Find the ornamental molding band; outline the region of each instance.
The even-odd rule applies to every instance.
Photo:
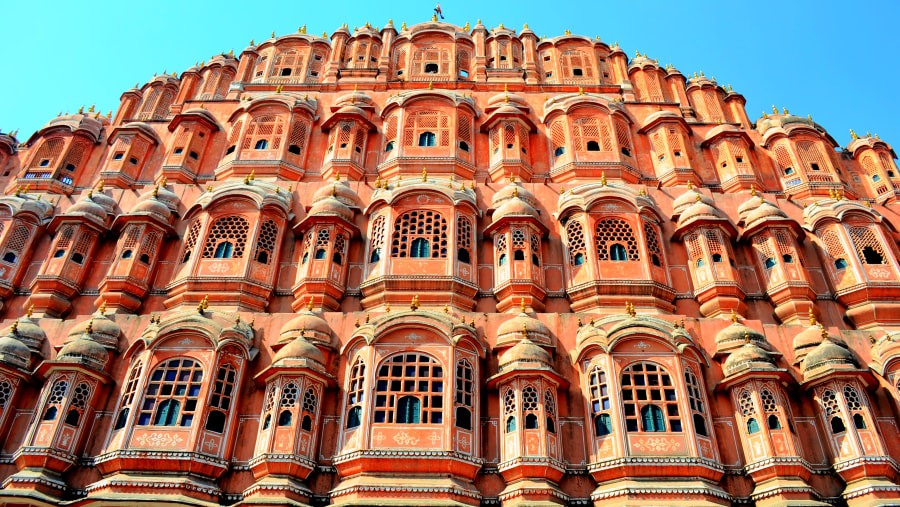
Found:
[[[751,121],[742,95],[701,72],[689,74],[601,40],[570,34],[540,38],[530,29],[445,24],[436,18],[419,24],[341,26],[331,34],[279,34],[123,91],[117,111],[63,113],[30,136],[0,132],[0,488],[0,506],[242,505],[662,506],[900,505],[900,176],[892,147],[876,135],[852,135],[845,147],[809,116],[776,109]]]

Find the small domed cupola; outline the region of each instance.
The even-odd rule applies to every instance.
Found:
[[[517,343],[521,337],[523,330],[527,333],[530,342],[534,343],[547,347],[552,346],[549,329],[539,320],[527,314],[524,308],[520,308],[520,313],[513,318],[508,320],[500,325],[497,331],[497,348],[505,348]]]
[[[69,333],[66,343],[76,340],[86,333],[90,335],[91,339],[99,343],[109,350],[114,352],[118,350],[118,340],[122,332],[120,326],[117,324],[106,315],[106,303],[104,302],[88,321],[76,324]]]
[[[276,351],[290,343],[298,337],[304,335],[304,339],[316,345],[330,348],[334,348],[333,334],[330,327],[324,319],[312,312],[314,305],[312,296],[310,297],[307,307],[300,311],[298,315],[289,321],[281,328],[280,337],[273,347]]]
[[[847,370],[856,370],[859,364],[852,352],[844,345],[836,343],[828,334],[826,329],[821,327],[821,343],[811,350],[802,361],[801,370],[805,380],[816,378],[834,371]]]
[[[723,370],[726,377],[731,377],[739,373],[745,372],[765,370],[776,370],[776,365],[775,360],[771,353],[763,349],[753,342],[747,330],[744,345],[732,351],[723,363]]]
[[[742,347],[748,340],[758,346],[769,347],[764,334],[741,323],[736,313],[732,311],[731,317],[732,324],[722,329],[716,336],[716,356],[721,356],[732,352],[737,349]]]
[[[28,347],[34,353],[40,354],[42,344],[46,339],[46,334],[43,330],[32,318],[33,306],[27,310],[25,316],[16,320],[13,326],[9,329],[8,334],[12,335]]]
[[[18,321],[14,321],[9,333],[0,339],[0,362],[24,370],[28,369],[30,365],[32,354],[31,349],[21,341],[17,333]]]

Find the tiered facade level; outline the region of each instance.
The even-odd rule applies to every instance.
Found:
[[[900,270],[898,248],[900,177],[892,148],[876,136],[856,137],[844,148],[813,120],[775,111],[751,123],[741,95],[700,74],[692,77],[598,40],[569,34],[547,39],[525,29],[463,27],[432,21],[412,26],[341,28],[329,37],[296,33],[273,38],[126,91],[114,116],[91,111],[58,116],[25,141],[0,134],[0,297],[6,331],[0,341],[0,501],[4,505],[284,505],[879,505],[900,503]]]

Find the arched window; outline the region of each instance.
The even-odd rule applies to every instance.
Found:
[[[551,148],[555,157],[559,157],[565,153],[566,139],[566,128],[563,120],[556,120],[551,123],[549,129],[551,144]]]
[[[396,218],[392,241],[392,257],[407,258],[405,257],[447,258],[447,222],[438,212],[427,210],[411,210]]]
[[[23,250],[31,235],[29,228],[23,225],[20,225],[15,227],[8,237],[4,246],[4,250],[6,250],[3,257],[3,261],[12,264],[16,262],[18,256]]]
[[[770,269],[776,266],[776,262],[774,258],[769,257],[765,259],[764,264],[766,268],[766,269]]]
[[[206,429],[217,433],[223,433],[226,421],[226,415],[231,406],[233,393],[236,380],[236,369],[230,364],[224,364],[219,369],[216,375],[210,395],[208,406],[212,409],[208,417],[206,425]]]
[[[457,220],[456,242],[457,244],[457,257],[459,261],[468,264],[471,262],[472,230],[471,222],[467,217],[459,216]]]
[[[277,425],[280,427],[290,426],[293,421],[293,413],[297,406],[299,394],[299,386],[294,382],[290,382],[282,387]]]
[[[507,389],[504,394],[503,400],[505,423],[506,433],[510,433],[516,430],[516,419],[517,407],[516,394],[514,389],[508,388]]]
[[[316,245],[315,246],[314,259],[319,260],[325,259],[327,251],[330,245],[330,231],[327,229],[320,229],[317,233]]]
[[[573,136],[573,148],[576,152],[581,151],[600,151],[609,152],[613,151],[613,143],[607,118],[586,117],[577,119],[572,122]]]
[[[845,385],[842,391],[844,396],[844,399],[854,424],[854,429],[866,429],[865,416],[865,408],[861,397],[858,391],[851,385]]]
[[[269,219],[263,222],[256,244],[256,251],[254,257],[255,261],[264,264],[268,264],[273,257],[277,246],[278,234],[278,228],[274,220]]]
[[[513,260],[518,261],[526,260],[525,259],[525,255],[523,250],[519,249],[513,251]]]
[[[495,244],[496,252],[498,259],[498,265],[502,266],[506,265],[508,259],[507,258],[506,249],[507,251],[507,238],[506,234],[503,234],[495,236],[496,246]]]
[[[317,395],[315,389],[312,387],[307,387],[302,400],[302,410],[301,429],[305,431],[312,431],[313,420],[316,418],[317,412]]]
[[[441,424],[443,419],[443,395],[444,389],[443,368],[437,361],[427,355],[414,353],[401,353],[384,361],[378,369],[376,378],[374,423],[427,424]]]
[[[573,266],[578,266],[584,264],[585,258],[586,245],[584,235],[583,227],[580,221],[576,219],[571,219],[566,226],[566,237],[570,261]]]
[[[656,227],[651,222],[644,222],[644,229],[645,237],[647,244],[647,250],[650,256],[651,261],[654,266],[662,267],[662,254],[660,246],[659,237]]]
[[[767,415],[766,419],[768,428],[773,430],[782,428],[779,416],[780,411],[774,395],[771,390],[767,388],[760,389],[760,396],[762,403],[763,412]]]
[[[203,253],[203,258],[242,258],[249,228],[249,221],[240,216],[226,216],[217,219],[209,231]]]
[[[827,389],[821,393],[819,401],[825,412],[825,417],[828,421],[833,434],[837,434],[846,431],[846,427],[842,418],[840,405],[837,394],[833,389]]]
[[[524,429],[538,429],[539,425],[538,421],[539,403],[538,392],[534,387],[529,385],[522,390],[522,408],[525,424]]]
[[[341,265],[345,248],[346,243],[343,234],[337,234],[335,240],[334,247],[332,255],[332,262],[337,265]]]
[[[468,430],[472,430],[472,412],[474,404],[474,385],[475,381],[473,368],[467,359],[461,359],[457,362],[456,369],[455,404],[457,405],[455,422],[456,426]]]
[[[350,383],[348,389],[348,411],[346,427],[349,429],[360,426],[362,414],[362,404],[365,398],[365,364],[360,356],[351,370]]]
[[[499,258],[499,265],[502,266],[506,265],[508,261],[507,255],[504,253],[505,254],[501,254]]]
[[[589,389],[591,408],[591,412],[593,420],[595,436],[604,436],[612,433],[612,426],[610,416],[608,412],[611,406],[609,391],[606,373],[598,367],[594,367],[589,374]]]
[[[72,426],[77,426],[80,421],[80,418],[86,408],[91,393],[91,389],[89,385],[82,382],[75,386],[73,392],[72,399],[69,405],[69,410],[66,415],[65,424]]]
[[[381,259],[384,246],[384,233],[385,219],[383,215],[380,215],[375,218],[372,228],[370,247],[370,256],[369,263],[375,263]]]
[[[269,385],[265,398],[263,413],[263,417],[262,430],[267,430],[271,427],[275,401],[276,391],[276,385],[273,383]]]
[[[179,426],[187,427],[192,425],[202,384],[203,371],[199,362],[189,359],[171,359],[156,368],[153,372],[148,383],[138,419],[138,425]]]
[[[202,225],[200,218],[195,218],[191,223],[187,230],[183,253],[182,254],[182,263],[188,262],[196,245]]]
[[[873,265],[884,264],[886,257],[882,244],[873,230],[868,227],[849,227],[848,232],[860,259],[864,264]]]
[[[554,395],[550,390],[546,390],[544,394],[544,410],[546,422],[546,429],[549,433],[554,434],[556,433],[556,425],[555,421],[556,413],[556,404]]]
[[[69,383],[65,380],[59,380],[54,383],[47,401],[47,407],[41,420],[48,421],[52,421],[56,419],[60,408],[65,401],[68,391]]]
[[[10,400],[12,394],[13,388],[10,382],[5,378],[0,378],[0,410],[5,409]]]
[[[142,362],[138,362],[131,370],[130,374],[124,388],[119,410],[115,421],[114,430],[118,430],[123,428],[127,424],[129,415],[132,409],[132,405],[135,397],[137,387],[143,367]]]
[[[754,434],[759,432],[759,425],[755,417],[756,413],[755,405],[750,390],[742,390],[739,396],[739,402],[741,414],[746,420],[748,434]]]
[[[622,373],[621,390],[625,419],[626,432],[659,431],[682,432],[682,424],[677,400],[675,387],[669,374],[656,364],[648,362],[637,362],[625,368]]]
[[[639,261],[639,253],[638,244],[631,225],[623,220],[616,218],[609,218],[598,221],[596,228],[596,241],[599,260],[604,261]]]
[[[684,374],[688,396],[689,405],[692,413],[693,421],[697,434],[703,436],[709,436],[706,420],[706,409],[705,398],[701,389],[699,381],[692,371],[686,370]]]

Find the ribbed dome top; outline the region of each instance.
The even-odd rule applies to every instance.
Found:
[[[716,336],[715,342],[716,344],[716,352],[720,353],[738,348],[749,339],[752,343],[762,344],[760,343],[767,343],[764,334],[739,322],[734,322],[720,331]]]
[[[722,365],[726,376],[730,376],[742,370],[775,369],[775,361],[771,354],[752,342],[748,342],[730,354]]]
[[[538,218],[538,213],[533,207],[523,200],[517,197],[513,197],[504,203],[494,212],[492,217],[493,221],[496,221],[503,217],[510,216],[528,216]]]
[[[793,347],[797,363],[802,360],[809,352],[823,342],[823,337],[826,333],[825,329],[820,325],[815,323],[814,319],[811,319],[811,325],[806,329],[795,336],[793,342]]]
[[[77,324],[68,332],[68,337],[70,342],[84,334],[88,334],[91,338],[99,343],[108,349],[117,350],[118,346],[118,340],[121,334],[121,327],[108,317],[102,311],[94,314],[89,320]]]
[[[13,331],[13,326],[11,326],[8,332],[31,349],[35,351],[39,351],[43,342],[46,338],[46,335],[42,328],[29,318],[26,313],[26,316],[19,319],[14,323],[15,331]]]
[[[787,218],[787,215],[780,209],[767,202],[763,202],[754,210],[749,213],[744,223],[749,226],[749,225],[768,218]]]
[[[804,374],[809,371],[824,366],[857,366],[857,362],[853,354],[849,350],[834,342],[830,338],[826,336],[821,343],[808,354],[803,361],[802,366],[802,370]]]
[[[301,335],[305,331],[306,339],[311,342],[328,346],[332,346],[332,332],[327,322],[320,317],[308,310],[303,310],[295,317],[289,321],[282,327],[278,343],[281,344],[289,343],[293,340]]]
[[[353,211],[334,197],[329,197],[316,203],[315,203],[309,211],[308,216],[338,216],[346,220],[352,220],[353,215]]]
[[[115,211],[116,202],[113,198],[107,195],[100,189],[97,189],[93,191],[91,199],[97,204],[104,208],[107,214],[111,214]]]
[[[172,212],[166,204],[156,198],[151,197],[151,198],[139,201],[136,206],[132,209],[131,214],[143,214],[155,216],[166,222],[170,222],[172,217]]]
[[[546,345],[550,345],[550,334],[549,330],[541,321],[522,312],[515,317],[503,323],[498,327],[497,336],[497,346],[507,345],[514,342],[518,341],[521,337],[523,329],[527,332],[529,338],[539,343]]]
[[[535,197],[532,193],[516,182],[511,182],[511,183],[503,187],[495,193],[492,199],[492,208],[500,208],[505,201],[512,199],[516,196],[520,199],[533,206],[537,206],[537,201]]]
[[[762,203],[766,202],[764,199],[757,195],[751,195],[751,197],[739,205],[738,209],[738,213],[741,217],[745,217],[748,213],[754,210],[759,207]]]
[[[357,207],[359,198],[357,194],[352,190],[346,182],[342,181],[333,181],[324,185],[314,193],[312,202],[315,203],[331,198],[335,198],[348,207]]]
[[[57,358],[58,361],[82,362],[99,370],[104,369],[109,360],[109,354],[105,347],[85,333],[78,338],[64,345]]]
[[[325,357],[317,347],[300,335],[276,353],[272,361],[274,364],[284,360],[307,360],[317,364],[317,366],[324,367],[325,361]]]
[[[524,98],[514,93],[506,92],[502,92],[489,98],[488,103],[488,107],[497,106],[503,104],[512,104],[528,109],[528,104]],[[514,107],[513,105],[508,107]]]
[[[697,197],[699,196],[701,202],[711,205],[713,204],[713,200],[709,197],[699,192],[695,189],[692,188],[674,200],[673,205],[674,213],[679,215],[685,211],[689,207],[697,203]]]
[[[680,216],[678,222],[679,227],[695,220],[703,218],[710,218],[715,219],[722,218],[721,213],[712,205],[702,201],[702,199],[686,209]]]
[[[29,362],[31,357],[31,349],[14,336],[12,334],[0,337],[0,361],[20,368],[27,368]]]
[[[80,200],[67,211],[66,214],[81,214],[93,218],[101,222],[105,222],[107,218],[107,212],[105,208],[96,202],[90,197],[86,196]]]
[[[552,358],[549,353],[526,337],[524,337],[519,343],[502,353],[498,360],[499,369],[502,371],[515,363],[539,363],[552,368]]]

